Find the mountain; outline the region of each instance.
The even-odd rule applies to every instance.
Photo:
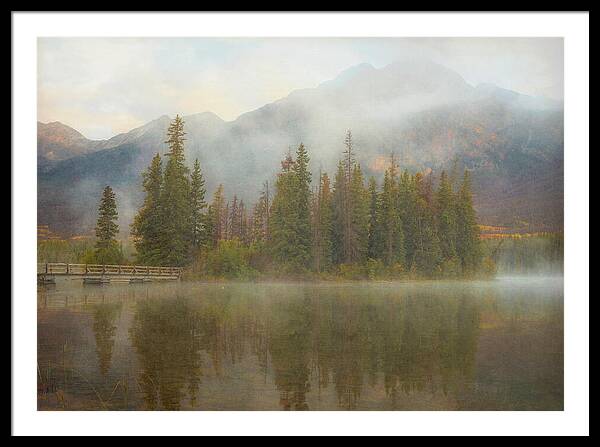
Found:
[[[38,158],[42,163],[47,162],[62,161],[80,155],[92,152],[97,143],[86,138],[80,133],[74,129],[66,125],[59,122],[42,123],[38,121],[37,126],[37,138]]]
[[[240,116],[234,121],[224,121],[210,112],[185,116],[186,153],[190,166],[195,157],[200,160],[210,195],[219,182],[224,184],[228,195],[236,194],[248,202],[255,200],[262,182],[274,179],[282,157],[302,141],[309,150],[313,172],[321,168],[332,173],[343,150],[343,140],[347,129],[352,129],[358,158],[367,174],[381,179],[389,154],[395,151],[404,169],[438,173],[442,168],[457,173],[465,168],[473,170],[476,208],[482,223],[533,229],[562,228],[563,114],[562,103],[525,95],[488,84],[472,87],[456,72],[430,61],[412,60],[393,63],[379,70],[365,63],[346,70],[337,77],[314,88],[293,91],[286,97]],[[106,140],[86,143],[74,138],[83,152],[40,168],[38,172],[38,221],[68,235],[93,228],[98,197],[103,186],[109,183],[117,192],[122,226],[128,224],[141,200],[141,174],[154,154],[166,152],[165,135],[171,118],[163,116],[140,127]]]

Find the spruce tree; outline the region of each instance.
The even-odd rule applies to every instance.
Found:
[[[392,163],[385,173],[383,186],[380,201],[379,222],[378,226],[381,232],[379,248],[381,258],[385,264],[389,266],[398,263],[405,263],[405,257],[404,235],[399,206],[399,190],[397,168],[392,157]]]
[[[417,247],[417,215],[417,204],[418,196],[415,181],[415,177],[411,175],[406,169],[400,177],[398,187],[399,193],[398,198],[399,202],[398,207],[402,224],[404,239],[405,255],[407,268],[411,268],[414,261],[415,254]]]
[[[296,178],[296,191],[295,204],[297,208],[296,237],[299,261],[304,268],[310,268],[312,240],[310,207],[311,195],[310,185],[311,181],[311,173],[308,166],[310,160],[305,146],[301,143],[297,150],[295,163],[293,168]]]
[[[369,259],[377,259],[378,255],[377,245],[378,233],[377,214],[379,206],[379,195],[377,187],[377,183],[374,177],[370,177],[368,189],[369,205],[369,230],[367,254]]]
[[[237,195],[234,195],[233,201],[229,210],[229,217],[230,239],[240,239],[240,213],[239,204],[238,200]]]
[[[240,241],[244,243],[244,244],[248,244],[250,241],[248,218],[247,212],[245,204],[243,200],[241,200],[239,206],[239,221]]]
[[[117,222],[118,215],[115,194],[110,186],[106,186],[103,191],[99,207],[97,224],[95,230],[96,234],[95,253],[96,262],[103,264],[115,264],[122,261],[122,255],[119,244],[116,239],[119,229]]]
[[[269,239],[269,220],[271,201],[268,181],[266,181],[263,186],[263,190],[261,191],[259,199],[254,209],[253,216],[253,222],[252,241],[260,243],[266,243]]]
[[[197,250],[200,246],[204,245],[207,239],[207,228],[206,216],[204,211],[207,206],[205,199],[206,190],[205,189],[205,181],[202,174],[199,162],[196,158],[191,175],[190,194],[190,205],[191,217],[190,221],[191,227],[191,240],[192,250]]]
[[[269,226],[271,230],[271,238],[270,243],[272,255],[274,260],[282,270],[292,270],[299,265],[294,265],[296,261],[296,234],[295,229],[297,217],[297,209],[294,203],[297,187],[297,178],[292,169],[294,162],[289,153],[282,163],[282,171],[278,174],[275,186],[275,192],[271,209]]]
[[[317,272],[325,271],[331,266],[332,260],[332,242],[331,238],[332,232],[332,202],[329,176],[325,173],[321,173],[318,188],[314,198],[313,215],[313,253],[314,267]]]
[[[445,171],[442,171],[436,197],[437,224],[440,241],[440,245],[442,256],[444,260],[452,260],[456,258],[457,221],[456,220],[456,205],[455,196],[449,179]]]
[[[457,212],[457,239],[456,243],[457,249],[457,253],[461,261],[461,265],[463,270],[463,274],[469,274],[475,272],[481,262],[481,251],[479,235],[479,228],[477,224],[475,212],[473,206],[470,175],[469,171],[465,170],[463,179],[460,191],[458,195]]]
[[[207,233],[208,233],[207,244],[211,247],[216,247],[220,240],[224,239],[225,231],[223,227],[223,215],[225,212],[225,201],[223,189],[223,185],[221,183],[215,191],[213,195],[213,199],[209,207],[207,219],[208,220]]]
[[[415,174],[415,184],[417,192],[417,220],[416,233],[414,237],[415,243],[414,264],[419,272],[421,272],[428,276],[434,275],[437,271],[441,261],[441,254],[440,245],[435,222],[435,217],[433,207],[433,197],[431,180],[431,176],[424,180],[422,173]]]
[[[179,266],[185,265],[189,260],[191,242],[192,238],[192,229],[190,220],[191,212],[189,170],[185,165],[184,144],[184,121],[178,114],[168,128],[168,138],[166,142],[169,146],[168,157],[164,173],[164,184],[161,196],[161,206],[164,216],[164,230],[161,250],[163,257],[163,262],[168,265]]]
[[[303,270],[310,268],[312,234],[310,223],[310,173],[308,169],[309,158],[305,147],[302,143],[298,148],[295,161],[289,155],[282,163],[282,172],[278,175],[271,213],[271,245],[274,258],[284,270],[292,271]]]
[[[162,163],[160,155],[156,154],[147,170],[142,174],[143,178],[143,188],[145,192],[145,196],[144,201],[131,226],[131,232],[134,238],[134,243],[136,250],[136,259],[139,264],[148,265],[160,265],[162,257],[161,246],[162,240],[161,233],[163,230],[163,215],[160,205],[161,190],[163,181],[162,168]]]
[[[343,163],[344,167],[344,182],[343,184],[345,189],[344,196],[345,203],[343,205],[344,212],[343,221],[343,238],[344,262],[349,263],[354,262],[353,255],[355,251],[356,230],[353,225],[352,221],[353,217],[353,198],[351,193],[352,181],[352,175],[355,163],[355,157],[353,149],[353,143],[351,130],[348,130],[344,142],[345,147]]]
[[[339,163],[334,183],[333,202],[333,247],[335,263],[345,263],[362,262],[366,259],[368,248],[369,202],[364,185],[364,180],[360,166],[356,163],[354,148],[351,131],[348,131],[344,141],[345,147],[343,159]]]
[[[338,168],[334,180],[332,199],[332,256],[335,264],[341,264],[346,262],[346,240],[345,236],[347,227],[346,222],[346,208],[347,204],[346,193],[347,195],[346,178],[343,162],[339,161]]]
[[[367,260],[369,228],[369,200],[368,193],[365,187],[361,168],[359,164],[355,164],[351,179],[351,185],[350,189],[352,217],[351,226],[352,224],[352,235],[350,249],[350,262],[355,262],[361,264]]]

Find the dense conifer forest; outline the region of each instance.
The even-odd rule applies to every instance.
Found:
[[[401,169],[394,154],[390,155],[381,185],[373,178],[364,178],[351,131],[340,139],[340,159],[335,174],[320,171],[315,175],[309,170],[310,150],[301,143],[284,157],[274,183],[264,182],[257,202],[250,206],[236,196],[226,198],[221,184],[208,199],[201,165],[196,158],[189,169],[185,156],[185,132],[183,119],[177,115],[169,127],[166,140],[169,150],[165,156],[156,155],[142,175],[144,198],[131,226],[134,249],[127,257],[117,240],[117,206],[113,191],[107,185],[100,204],[95,243],[62,244],[58,241],[47,241],[40,246],[40,260],[47,261],[66,256],[70,262],[123,263],[128,261],[143,265],[169,265],[186,267],[186,277],[197,279],[255,279],[264,277],[342,279],[453,278],[490,276],[496,272],[497,264],[510,273],[522,269],[532,272],[544,261],[561,263],[556,237],[495,242],[481,239],[473,205],[470,172],[466,171],[460,176],[442,171],[439,175],[409,172]]]
[[[157,153],[143,175],[144,201],[131,227],[136,249],[136,262],[140,264],[188,266],[192,276],[252,278],[262,273],[292,277],[314,273],[322,275],[339,274],[346,277],[417,276],[471,276],[494,268],[484,262],[473,204],[469,171],[456,183],[443,171],[435,188],[432,175],[414,174],[401,170],[392,153],[382,186],[373,178],[365,179],[360,164],[356,162],[356,152],[351,131],[347,132],[337,171],[331,179],[328,173],[319,172],[315,179],[309,169],[310,151],[301,143],[283,159],[274,185],[265,182],[257,203],[250,207],[236,196],[225,198],[222,185],[217,188],[211,200],[207,200],[200,163],[196,159],[191,170],[187,167],[184,152],[185,133],[183,121],[178,115],[169,128],[166,142],[170,148],[163,160]]]

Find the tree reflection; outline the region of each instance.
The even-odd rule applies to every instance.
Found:
[[[199,344],[199,323],[197,314],[190,309],[187,301],[179,298],[174,300],[164,299],[152,300],[150,299],[138,302],[130,333],[133,345],[136,349],[140,361],[141,369],[138,380],[143,391],[147,409],[160,409],[175,410],[180,408],[183,397],[187,394],[193,407],[196,403],[196,397],[202,374]]]
[[[380,382],[393,407],[404,396],[414,393],[451,393],[469,382],[473,371],[479,324],[479,309],[474,300],[464,296],[440,297],[374,292],[340,290],[318,295],[309,286],[259,300],[251,291],[233,287],[225,291],[216,289],[203,295],[201,300],[169,299],[145,300],[138,303],[130,334],[142,367],[139,378],[148,408],[179,409],[185,396],[194,408],[202,374],[200,352],[206,352],[216,377],[223,380],[234,364],[250,359],[255,362],[255,376],[265,384],[272,380],[279,393],[279,406],[286,410],[308,410],[309,393],[316,387],[319,400],[322,392],[332,386],[340,408],[351,410],[361,407],[361,396],[366,387],[378,387]]]
[[[286,296],[286,301],[277,303],[273,308],[271,313],[270,330],[268,336],[269,350],[271,357],[275,384],[280,393],[280,405],[285,410],[309,410],[305,395],[310,391],[310,350],[312,323],[310,316],[310,300],[306,297],[289,300]]]
[[[110,368],[117,326],[115,324],[121,309],[121,302],[105,303],[95,305],[93,311],[93,330],[95,338],[99,369],[102,376],[106,376]]]

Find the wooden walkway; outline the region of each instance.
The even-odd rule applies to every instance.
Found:
[[[83,278],[84,283],[135,282],[162,280],[179,280],[183,269],[179,267],[124,265],[77,264],[61,263],[38,263],[37,272],[38,282],[53,283],[56,276],[69,277],[67,276]]]

